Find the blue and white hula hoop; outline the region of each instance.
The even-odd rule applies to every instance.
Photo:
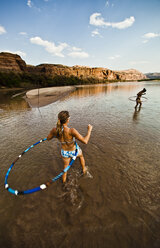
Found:
[[[76,158],[78,154],[78,150],[76,148],[76,152],[74,157],[72,157],[70,162],[68,166],[60,173],[55,177],[44,184],[42,184],[38,187],[35,187],[35,188],[23,191],[16,190],[9,187],[8,181],[8,177],[10,172],[14,165],[17,161],[20,158],[27,152],[32,148],[40,143],[41,143],[47,140],[47,138],[45,138],[32,145],[24,151],[23,150],[22,154],[17,157],[11,165],[6,174],[5,179],[5,189],[9,191],[11,193],[15,195],[19,195],[30,194],[38,191],[43,190],[50,186],[53,182],[60,178],[65,172],[67,172],[72,165]]]

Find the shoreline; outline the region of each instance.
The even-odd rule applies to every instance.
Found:
[[[0,88],[0,92],[12,92],[16,91],[18,94],[13,95],[12,98],[13,98],[19,95],[24,94],[23,98],[29,105],[29,106],[33,108],[42,107],[55,102],[65,97],[80,87],[91,86],[100,85],[102,84],[98,83],[96,84],[91,84],[67,86],[57,86],[41,88],[37,89],[39,88],[34,89],[32,88],[30,89],[17,87],[13,88]],[[140,81],[133,81],[136,82],[155,81],[160,81],[158,80],[144,80]],[[108,82],[104,84],[119,83],[122,81],[115,82]],[[126,83],[126,80],[125,82],[123,83]],[[127,82],[131,82],[129,81],[127,81]],[[23,91],[23,92],[20,91],[24,90]]]
[[[0,92],[6,92],[4,91],[10,92],[8,91],[12,92],[10,91],[16,91],[25,90],[24,88],[18,88],[14,87],[16,88],[0,88]],[[27,91],[27,88],[26,90]]]
[[[59,87],[52,87],[44,88],[34,89],[27,91],[25,97],[24,95],[24,99],[28,102],[29,106],[34,108],[38,107],[42,107],[55,102],[65,97],[71,93],[72,92],[76,90],[76,87],[74,86],[63,86]]]

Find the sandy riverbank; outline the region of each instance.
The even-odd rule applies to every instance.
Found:
[[[28,102],[31,107],[41,107],[52,103],[66,96],[75,90],[77,88],[74,86],[64,86],[60,87],[52,87],[36,89],[31,90],[26,92],[25,100]]]

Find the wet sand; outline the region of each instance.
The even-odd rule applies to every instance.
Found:
[[[51,87],[45,88],[35,89],[28,91],[27,91],[25,99],[31,107],[40,107],[45,106],[58,100],[66,96],[72,92],[75,91],[76,87],[74,86],[64,86],[60,87]]]

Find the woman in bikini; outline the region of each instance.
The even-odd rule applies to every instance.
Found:
[[[138,104],[140,105],[139,108],[141,108],[142,103],[141,99],[142,95],[146,94],[146,92],[145,94],[146,90],[144,87],[142,91],[141,89],[141,91],[137,93],[136,103],[135,110],[137,108]]]
[[[83,137],[77,130],[73,128],[69,128],[68,125],[70,117],[68,111],[62,111],[58,114],[58,118],[57,127],[52,129],[47,138],[48,141],[55,137],[56,138],[61,142],[61,154],[64,164],[64,169],[69,165],[71,158],[75,156],[76,154],[76,150],[78,150],[78,154],[77,157],[79,157],[83,172],[85,174],[87,170],[85,166],[85,162],[81,148],[78,145],[75,140],[76,139],[80,141],[85,144],[87,144],[90,138],[91,133],[92,129],[92,127],[89,123],[88,128],[87,135]],[[67,172],[65,172],[62,177],[63,181],[64,184],[66,181]]]

